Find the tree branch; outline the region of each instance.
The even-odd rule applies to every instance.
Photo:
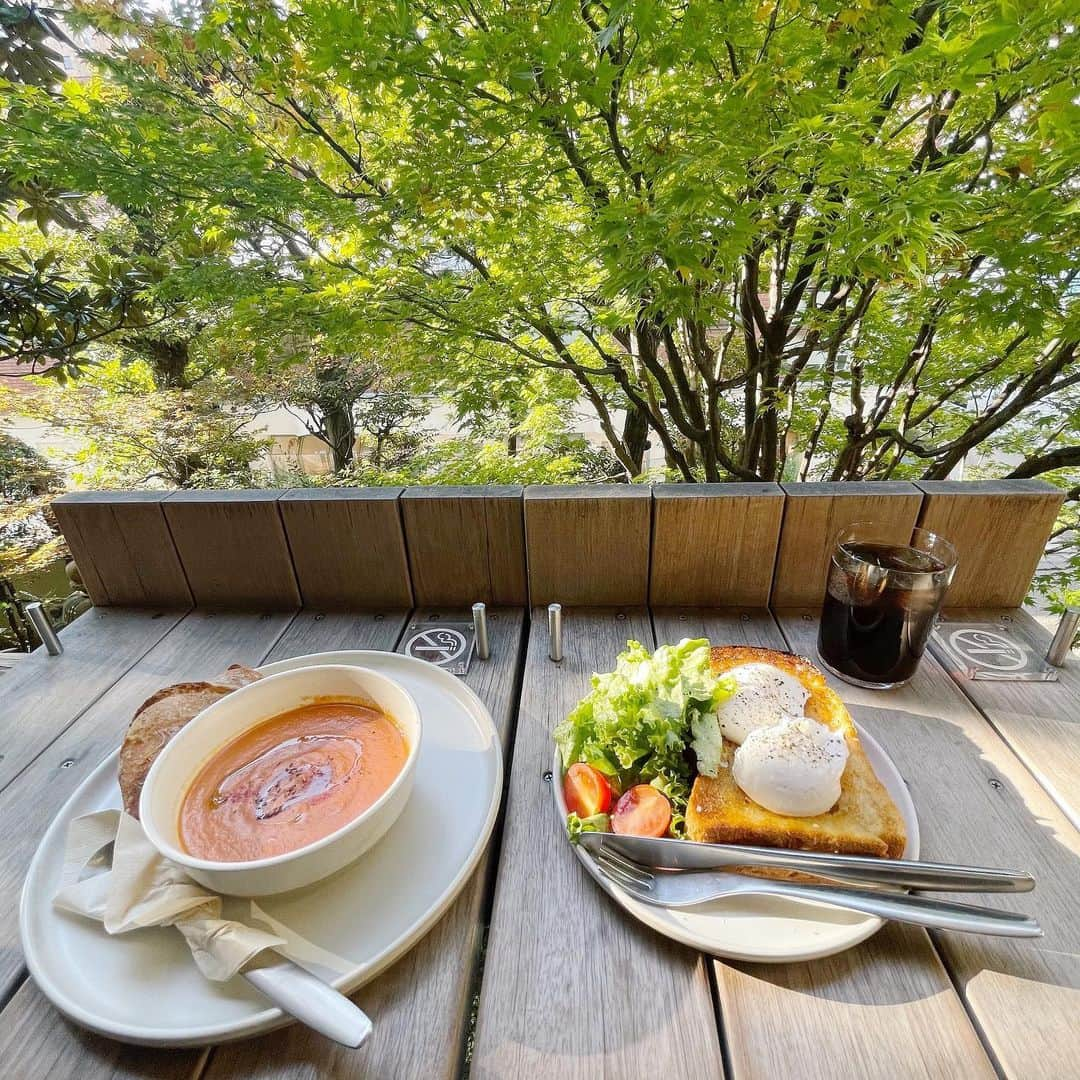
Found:
[[[1059,448],[1053,451],[1029,457],[1012,471],[1007,474],[1007,478],[1017,479],[1034,477],[1043,473],[1066,467],[1080,465],[1080,444]]]

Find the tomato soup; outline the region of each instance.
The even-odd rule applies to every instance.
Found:
[[[387,790],[403,768],[408,755],[408,743],[394,722],[376,707],[352,702],[328,701],[302,706],[266,720],[225,745],[203,766],[183,797],[179,819],[180,847],[191,856],[216,861],[249,861],[293,851],[337,831],[370,806]]]

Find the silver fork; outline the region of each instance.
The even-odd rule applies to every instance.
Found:
[[[880,890],[870,891],[826,885],[809,885],[716,871],[653,871],[604,848],[595,858],[604,877],[634,897],[646,903],[669,908],[686,908],[729,896],[744,895],[763,895],[811,901],[930,928],[1015,937],[1035,937],[1043,935],[1040,926],[1031,916],[991,908],[954,903],[917,895]]]

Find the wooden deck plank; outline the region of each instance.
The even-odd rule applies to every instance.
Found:
[[[52,510],[67,542],[89,596],[95,605],[170,606],[185,608],[192,606],[193,599],[162,509],[167,493],[160,491],[81,491],[64,493],[52,502]]]
[[[653,608],[683,605],[740,605],[765,608],[769,599],[785,501],[783,489],[776,483],[672,483],[653,486],[653,522],[650,567],[649,603]]]
[[[144,1076],[150,1080],[194,1080],[204,1066],[209,1050],[157,1050],[131,1046],[94,1034],[69,1021],[55,1010],[33,981],[27,978],[0,1015],[0,1059],[5,1077],[21,1080],[65,1080],[76,1077],[80,1080],[130,1080]]]
[[[55,658],[39,648],[3,679],[3,708],[0,714],[0,789],[10,783],[22,770],[154,646],[183,618],[184,611],[153,611],[119,608],[92,608],[59,633],[65,652]]]
[[[174,492],[161,504],[197,608],[293,611],[301,606],[301,596],[278,503],[283,491],[276,489],[250,489],[235,491],[211,489],[187,489]]]
[[[524,505],[530,600],[535,605],[558,602],[564,605],[599,606],[645,605],[648,599],[652,503],[650,488],[643,485],[532,485],[525,488]]]
[[[305,610],[298,613],[264,659],[263,663],[271,663],[297,656],[326,651],[375,649],[380,650],[392,650],[399,639],[409,618],[408,610],[367,613],[318,612]]]
[[[402,493],[400,505],[404,524],[415,604],[426,608],[435,605],[470,605],[478,600],[491,605],[525,605],[527,598],[522,488],[518,485],[409,487]]]
[[[410,609],[413,601],[399,497],[404,488],[319,488],[295,488],[282,495],[278,503],[304,608],[329,608],[338,611],[370,610],[384,607]]]
[[[1006,1077],[1074,1077],[1080,1057],[1080,1026],[1076,1022],[1080,1000],[1080,923],[1076,916],[1076,898],[1080,893],[1080,835],[1024,765],[959,689],[937,661],[928,654],[910,684],[888,692],[865,690],[832,680],[857,720],[881,740],[907,781],[918,812],[924,858],[1021,868],[1035,875],[1038,887],[1029,894],[983,894],[968,898],[975,902],[1027,912],[1037,917],[1046,934],[1043,939],[1021,940],[935,932],[932,937],[984,1040]],[[793,650],[813,656],[817,629],[816,611],[779,612],[781,626]]]
[[[853,949],[832,957],[796,964],[757,964],[714,961],[714,968],[728,1057],[735,1077],[798,1076],[804,1080],[833,1080],[842,1061],[844,1074],[869,1078],[991,1076],[995,1074],[960,1000],[925,931],[889,923],[877,935]],[[735,611],[654,611],[657,643],[701,636],[716,644],[746,644],[786,650],[785,639],[769,613],[750,609]]]
[[[1059,670],[1058,682],[1006,682],[968,679],[962,675],[951,658],[932,643],[934,654],[964,693],[981,711],[1076,826],[1080,829],[1080,657],[1074,653]],[[1021,609],[950,609],[949,616],[959,621],[1009,622],[1029,645],[1036,656],[1044,656],[1052,637],[1035,619]]]
[[[828,569],[838,532],[855,522],[875,522],[882,536],[898,543],[908,543],[923,500],[922,492],[912,484],[902,481],[825,481],[781,484],[786,496],[770,602],[772,608],[803,604],[819,604],[824,596]]]
[[[552,765],[551,730],[587,690],[592,671],[609,669],[628,637],[652,643],[651,625],[644,610],[567,613],[564,622],[564,660],[557,665],[549,661],[545,610],[534,609],[525,667],[492,922],[488,941],[471,1072],[472,1080],[512,1077],[545,1078],[672,1076],[722,1077],[723,1066],[706,965],[702,956],[653,934],[622,913],[593,883],[570,851],[553,807],[550,783],[543,778]]]
[[[967,607],[1016,606],[1023,602],[1052,530],[1065,492],[1044,480],[1036,478],[975,481],[919,481],[915,484],[924,494],[918,525],[951,541],[957,552],[957,567],[949,589],[949,603]]]
[[[356,993],[355,1000],[373,1018],[374,1035],[360,1051],[332,1044],[298,1024],[257,1039],[216,1048],[211,1057],[205,1080],[220,1080],[224,1077],[254,1077],[260,1080],[357,1075],[380,1077],[450,1078],[459,1076],[475,966],[478,958],[490,850],[453,905],[432,931],[396,965]],[[491,658],[485,662],[474,660],[464,680],[489,707],[506,749],[512,729],[525,613],[520,609],[493,609],[488,612]],[[289,647],[293,631],[303,624],[302,614],[276,649],[276,654]],[[327,616],[320,631],[308,626],[305,645],[311,645],[311,633],[323,633],[334,616]],[[439,612],[446,617],[465,618],[465,612]],[[328,638],[325,648],[348,647]],[[423,619],[434,612],[423,609],[415,616]]]
[[[0,1000],[4,1000],[23,976],[23,960],[18,940],[17,909],[23,878],[39,840],[59,808],[92,770],[117,747],[137,706],[160,686],[190,678],[198,679],[212,676],[234,661],[257,665],[293,617],[287,614],[265,615],[190,613],[132,667],[105,695],[83,712],[78,721],[47,747],[0,795],[0,821],[5,825],[5,841],[0,850]],[[68,695],[79,696],[80,684],[63,679]],[[101,653],[108,652],[110,638],[102,635]]]

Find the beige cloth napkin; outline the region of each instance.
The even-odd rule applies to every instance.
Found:
[[[251,918],[270,927],[271,932],[222,918],[222,898],[194,882],[181,868],[163,857],[151,844],[138,821],[120,810],[108,810],[82,816],[69,825],[60,889],[54,897],[53,906],[99,921],[110,935],[153,926],[174,926],[183,934],[204,977],[223,982],[239,972],[263,952],[271,949],[301,964],[317,964],[342,974],[354,967],[348,961],[317,946],[271,918],[253,902],[249,905]],[[114,845],[111,870],[82,877],[88,866],[111,841]]]

